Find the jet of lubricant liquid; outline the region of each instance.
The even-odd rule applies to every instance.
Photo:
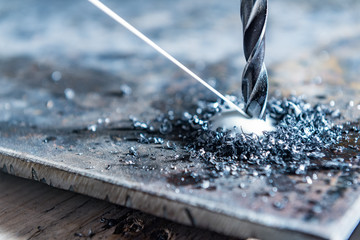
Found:
[[[273,131],[274,129],[270,121],[265,119],[265,111],[267,98],[268,84],[268,78],[264,62],[264,57],[265,47],[264,38],[267,19],[267,0],[243,0],[241,4],[241,18],[243,23],[244,33],[244,51],[247,62],[243,73],[242,84],[242,91],[245,102],[245,111],[215,89],[172,56],[108,7],[98,0],[88,0],[94,5],[138,37],[180,68],[228,104],[230,108],[224,109],[221,114],[217,115],[211,120],[215,129],[219,127],[237,132],[250,133],[254,133],[258,135],[262,135],[263,131]]]

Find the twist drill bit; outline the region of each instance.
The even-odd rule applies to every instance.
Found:
[[[264,61],[265,51],[265,30],[266,28],[268,11],[267,0],[242,0],[241,5],[241,18],[243,25],[243,44],[244,54],[247,62],[242,75],[242,92],[245,103],[245,112],[253,118],[265,118],[265,113],[268,91],[268,75]]]

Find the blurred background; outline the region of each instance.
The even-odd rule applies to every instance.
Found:
[[[158,69],[169,68],[169,75],[178,69],[140,40],[86,1],[29,0],[25,1],[0,1],[0,58],[5,59],[22,56],[27,56],[41,63],[45,63],[62,67],[81,66],[105,70],[114,74],[155,74]],[[303,93],[300,86],[297,92],[292,85],[329,83],[334,84],[340,80],[354,81],[360,72],[360,58],[358,52],[360,48],[360,21],[358,17],[360,2],[355,0],[328,0],[324,1],[306,0],[291,2],[284,0],[269,0],[269,20],[267,38],[266,61],[273,84],[269,89],[274,90],[279,83],[286,92]],[[235,85],[230,92],[236,95],[239,91],[236,82],[240,80],[242,69],[245,63],[242,51],[242,32],[239,14],[240,1],[192,0],[175,1],[157,0],[148,1],[142,0],[104,0],[106,4],[166,50],[206,79],[215,78],[219,81],[233,81]],[[215,64],[223,64],[230,70],[222,74],[214,74],[205,68]]]

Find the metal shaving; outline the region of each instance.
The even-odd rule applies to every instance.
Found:
[[[176,148],[176,143],[189,152],[189,160],[200,158],[207,165],[208,177],[251,175],[255,176],[277,174],[288,174],[307,175],[312,171],[327,169],[350,171],[353,166],[352,159],[345,159],[331,158],[339,149],[342,142],[349,141],[346,133],[353,131],[359,132],[359,127],[351,127],[344,125],[334,124],[333,120],[340,118],[339,111],[331,110],[329,106],[323,105],[312,106],[303,99],[298,97],[291,97],[287,99],[271,99],[268,104],[267,114],[276,121],[276,132],[265,132],[263,138],[256,135],[236,134],[235,136],[228,131],[221,129],[214,131],[210,130],[210,124],[209,119],[224,107],[222,102],[211,103],[200,101],[194,115],[187,112],[178,112],[170,111],[166,114],[159,117],[153,121],[146,123],[133,119],[133,126],[144,131],[139,137],[140,143],[150,143],[161,144],[166,148]]]

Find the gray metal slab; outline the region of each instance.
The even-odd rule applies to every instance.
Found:
[[[174,141],[163,136],[165,144],[141,144],[137,140],[141,131],[133,129],[129,116],[133,116],[143,121],[150,121],[172,108],[184,110],[194,108],[190,103],[199,98],[212,98],[209,93],[178,70],[164,59],[158,56],[86,2],[61,1],[51,4],[46,1],[12,1],[2,3],[0,19],[1,34],[0,85],[0,165],[3,171],[10,174],[43,182],[52,186],[85,194],[186,224],[209,229],[232,236],[268,239],[344,239],[349,236],[360,220],[359,173],[354,171],[353,186],[340,191],[346,181],[341,173],[317,172],[317,177],[310,185],[303,176],[277,176],[271,181],[278,181],[284,189],[274,192],[268,178],[245,176],[234,178],[219,178],[214,181],[215,188],[203,189],[194,184],[184,184],[178,181],[183,169],[191,167],[195,173],[203,171],[207,165],[200,159],[188,160],[188,154],[183,147],[185,143],[177,142],[176,150],[166,147],[166,141]],[[324,4],[310,0],[296,3],[279,0],[270,2],[272,15],[269,19],[267,60],[271,79],[270,86],[273,95],[306,94],[311,103],[329,102],[342,109],[346,120],[356,121],[359,116],[359,100],[360,86],[358,79],[360,58],[357,53],[360,48],[360,26],[358,16],[360,5],[357,1],[328,1]],[[221,2],[199,0],[197,5],[192,1],[177,3],[130,1],[120,3],[108,1],[110,5],[141,27],[153,38],[206,78],[216,77],[218,89],[223,92],[238,93],[242,62],[240,38],[241,34],[237,1]],[[315,202],[324,203],[320,212],[316,207]],[[131,154],[131,147],[136,148],[137,154]],[[246,187],[238,187],[246,181]]]

